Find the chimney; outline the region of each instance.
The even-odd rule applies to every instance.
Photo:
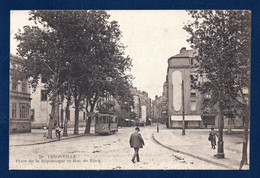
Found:
[[[181,54],[183,51],[186,51],[186,47],[182,47],[180,51]]]

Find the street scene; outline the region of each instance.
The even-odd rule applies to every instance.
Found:
[[[250,170],[250,91],[251,11],[241,10],[183,10],[177,11],[147,10],[15,10],[10,12],[10,74],[9,127],[9,170],[16,170]]]

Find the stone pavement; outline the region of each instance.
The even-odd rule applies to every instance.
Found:
[[[236,170],[238,169],[242,156],[242,134],[232,134],[230,135],[224,134],[223,138],[224,142],[224,149],[225,159],[218,159],[213,155],[217,155],[217,149],[211,149],[211,144],[209,140],[208,142],[209,129],[186,129],[186,135],[183,137],[181,129],[168,129],[161,125],[160,128],[159,133],[153,133],[153,137],[155,141],[163,146],[176,152],[184,154],[203,161],[223,167],[223,169]],[[244,165],[242,170],[249,170],[249,165]],[[248,152],[250,150],[248,146]],[[248,159],[249,161],[249,154]]]
[[[53,139],[46,139],[48,138],[44,137],[44,133],[43,129],[33,129],[32,128],[31,133],[20,133],[10,134],[9,137],[9,145],[10,147],[17,146],[26,146],[40,144],[48,143],[58,141],[55,134],[55,129],[53,129],[52,138]],[[85,128],[83,127],[79,127],[79,135],[74,135],[73,132],[74,128],[68,128],[68,137],[63,137],[63,130],[62,128],[61,135],[61,139],[59,140],[64,140],[79,137],[89,135],[94,135],[94,127],[91,127],[91,129],[90,134],[84,134]],[[47,129],[46,132],[46,136],[48,132],[48,130]]]

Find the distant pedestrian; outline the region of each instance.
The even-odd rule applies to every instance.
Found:
[[[60,140],[60,134],[61,130],[59,126],[57,124],[55,127],[56,138],[59,140]]]
[[[211,143],[212,149],[215,149],[216,143],[216,136],[218,136],[215,130],[213,129],[215,128],[211,128],[211,131],[210,131],[208,140],[212,142]]]
[[[46,137],[46,132],[47,128],[45,124],[43,126],[43,137]]]
[[[135,129],[135,132],[131,134],[130,141],[129,140],[130,144],[131,149],[132,148],[134,148],[135,153],[134,154],[131,161],[134,163],[135,163],[135,158],[137,158],[137,162],[140,162],[139,155],[139,148],[144,148],[142,147],[146,144],[144,144],[144,140],[142,138],[141,134],[139,132],[140,130],[137,126]]]

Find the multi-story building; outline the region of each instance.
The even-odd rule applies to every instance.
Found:
[[[9,128],[10,133],[15,133],[20,132],[18,133],[27,132],[31,132],[31,115],[33,115],[33,111],[31,111],[31,104],[30,89],[30,85],[29,85],[27,80],[18,81],[18,80],[14,78],[17,73],[17,68],[21,63],[21,62],[18,57],[15,56],[11,54],[10,57],[10,88],[9,92],[10,96],[9,103],[9,117],[10,121]]]
[[[153,122],[162,122],[162,114],[161,110],[162,112],[161,107],[162,98],[160,95],[159,97],[156,95],[154,100],[152,102],[152,118]]]
[[[131,93],[133,96],[134,102],[134,106],[132,110],[132,112],[134,112],[136,116],[136,120],[146,123],[152,122],[151,121],[151,100],[148,96],[148,93],[144,91],[140,92],[142,91],[137,90],[137,88],[131,88]]]
[[[183,116],[184,114],[185,126],[187,128],[202,128],[202,96],[199,91],[191,88],[191,76],[193,72],[192,67],[195,61],[193,56],[197,55],[197,50],[186,50],[186,48],[181,48],[180,53],[168,59],[167,82],[167,90],[168,96],[167,95],[168,119],[168,124],[169,128],[181,128],[183,125]]]
[[[31,121],[32,128],[42,128],[44,124],[45,125],[48,125],[50,117],[51,111],[51,107],[47,90],[44,86],[45,84],[45,78],[41,77],[40,77],[38,85],[34,91],[32,91],[31,96],[32,99],[31,104],[32,114],[33,112],[32,119],[32,123]],[[62,127],[65,119],[65,114],[66,100],[62,101],[59,102],[58,115],[58,121]],[[71,105],[69,110],[69,114],[68,127],[72,127],[74,125],[75,119],[75,110],[74,105]],[[86,113],[84,109],[82,109],[79,113],[79,126],[84,126],[86,123]],[[73,96],[72,98],[72,103],[73,101]]]
[[[165,82],[163,86],[162,101],[162,115],[163,123],[166,123],[168,129],[168,116],[167,112],[168,114],[167,107],[167,98],[168,100],[167,95],[167,82]]]
[[[194,75],[196,71],[192,67],[196,62],[194,58],[197,54],[197,50],[186,50],[186,48],[181,48],[180,53],[168,59],[168,66],[166,83],[167,103],[168,121],[167,126],[170,128],[181,128],[183,125],[183,115],[184,113],[185,127],[188,128],[209,128],[213,126],[217,128],[219,124],[215,106],[208,106],[207,104],[211,99],[211,95],[208,93],[201,94],[198,90],[192,89],[191,84],[191,79]],[[224,128],[237,127],[243,126],[243,121],[241,118],[234,116],[229,116],[225,115],[224,118]],[[245,89],[245,95],[249,92]],[[203,82],[203,78],[201,76],[201,82]]]

